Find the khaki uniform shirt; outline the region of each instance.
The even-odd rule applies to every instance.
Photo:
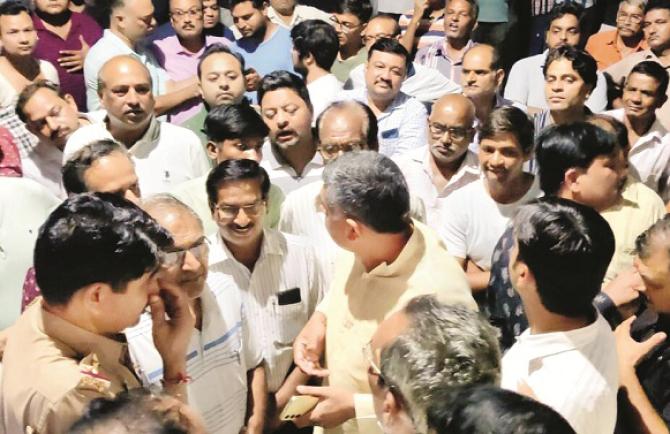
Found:
[[[326,345],[326,364],[330,372],[329,384],[355,392],[356,419],[345,422],[342,426],[325,431],[329,433],[366,434],[379,432],[369,396],[370,391],[367,379],[368,363],[363,354],[363,347],[369,342],[380,323],[395,312],[403,308],[408,301],[417,296],[427,294],[435,294],[444,302],[452,304],[462,304],[476,309],[464,272],[433,231],[421,223],[414,221],[414,231],[398,257],[391,264],[383,263],[368,272],[356,257],[348,252],[339,257],[330,291],[317,309],[327,316]]]
[[[101,397],[112,397],[119,392],[141,386],[130,366],[127,344],[82,329],[63,319],[48,312],[42,308],[42,299],[38,298],[20,317],[11,331],[4,354],[2,378],[0,382],[0,403],[2,432],[8,433],[63,434],[80,417],[91,400]]]

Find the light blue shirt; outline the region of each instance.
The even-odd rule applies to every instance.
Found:
[[[234,48],[245,58],[245,66],[252,68],[262,77],[276,70],[285,70],[290,72],[294,72],[291,53],[293,45],[289,30],[283,27],[278,26],[268,40],[261,42],[253,38],[241,38],[234,42]],[[248,92],[247,96],[255,102],[256,100],[256,92]]]
[[[105,29],[102,38],[95,43],[90,49],[84,61],[84,75],[85,79],[88,111],[100,110],[100,104],[97,90],[98,84],[98,74],[103,65],[112,58],[119,55],[132,55],[138,58],[149,70],[152,80],[152,89],[155,97],[165,92],[165,88],[168,77],[165,71],[161,68],[151,52],[140,47],[136,47],[137,51],[130,48],[118,36],[108,29]]]
[[[427,111],[424,105],[418,100],[400,91],[396,97],[383,113],[378,116],[378,130],[379,152],[389,157],[396,157],[423,146],[427,143]],[[367,89],[364,87],[343,92],[340,100],[355,100],[368,105]]]

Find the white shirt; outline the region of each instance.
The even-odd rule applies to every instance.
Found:
[[[425,145],[428,141],[427,134],[427,111],[424,105],[415,98],[400,92],[383,113],[378,116],[378,126],[379,152],[389,157],[398,156]],[[342,92],[340,100],[347,100],[352,99],[369,105],[367,98],[367,87]]]
[[[211,166],[199,138],[190,130],[165,122],[158,121],[154,118],[145,135],[128,150],[134,162],[142,194],[146,195],[170,191],[174,187],[183,182],[206,174],[211,170]],[[103,139],[110,139],[114,140],[105,123],[96,123],[77,129],[68,140],[64,150],[63,162],[67,161],[74,153],[93,141]]]
[[[612,434],[615,426],[617,410],[618,371],[615,339],[610,327],[599,313],[596,321],[588,326],[572,331],[537,334],[531,334],[530,329],[523,332],[502,359],[502,369],[501,388],[517,391],[520,382],[524,382],[533,392],[537,400],[551,407],[565,417],[578,434]]]
[[[491,266],[491,257],[496,244],[502,235],[509,221],[514,215],[519,206],[541,195],[537,176],[529,189],[518,201],[507,204],[499,204],[493,200],[486,189],[482,178],[465,186],[449,195],[442,206],[442,225],[438,228],[438,232],[444,240],[448,250],[455,258],[469,258],[481,268],[487,271]]]
[[[406,78],[401,85],[401,92],[417,99],[423,103],[431,104],[438,99],[446,94],[461,93],[462,89],[460,85],[446,77],[436,69],[432,68],[413,62]],[[365,63],[355,67],[350,73],[349,78],[345,84],[346,89],[356,89],[366,87],[365,76]]]
[[[17,102],[19,91],[18,93],[13,84],[3,75],[0,75],[0,107],[14,106]],[[48,60],[36,59],[43,79],[50,81],[56,85],[60,85],[58,73],[54,65],[49,62]]]
[[[306,85],[313,108],[313,118],[312,123],[314,125],[318,117],[332,102],[337,100],[342,90],[342,85],[333,74],[327,74]]]
[[[443,189],[439,192],[433,181],[434,175],[430,162],[431,157],[428,144],[394,160],[397,164],[405,177],[411,194],[420,198],[425,206],[426,210],[427,225],[437,231],[442,223],[441,212],[445,198],[455,191],[470,183],[478,180],[480,172],[477,156],[472,151],[466,151],[465,158],[459,168],[449,180]]]
[[[281,161],[281,157],[274,152],[273,147],[268,140],[264,143],[263,150],[263,159],[260,164],[267,172],[272,183],[276,185],[286,194],[300,187],[321,179],[324,165],[321,155],[317,151],[311,162],[306,165],[301,175],[298,175],[294,169],[288,163]]]
[[[63,156],[63,152],[55,146],[51,144],[40,142],[37,146],[30,151],[27,156],[21,158],[21,163],[24,177],[32,179],[39,183],[49,190],[53,195],[60,199],[65,199],[67,195],[62,182],[62,172],[61,172]]]
[[[191,379],[187,386],[189,404],[196,409],[203,418],[208,432],[215,434],[238,434],[245,421],[247,397],[247,370],[252,369],[261,363],[262,359],[259,353],[253,354],[254,345],[247,342],[243,327],[243,311],[239,293],[230,288],[224,288],[216,295],[206,287],[201,296],[202,315],[202,331],[194,328],[186,355],[186,370]],[[161,357],[154,344],[152,336],[152,322],[150,313],[144,313],[137,325],[125,331],[135,370],[139,375],[145,387],[159,384],[163,376],[163,363]]]
[[[209,257],[209,270],[207,282],[214,293],[225,291],[238,291],[241,297],[253,342],[259,345],[265,362],[268,388],[269,392],[276,392],[283,383],[293,362],[292,343],[314,311],[317,304],[323,297],[324,289],[322,274],[313,249],[306,239],[281,233],[271,229],[264,229],[261,251],[252,271],[235,259],[228,249],[218,233],[210,237],[211,245]]]
[[[636,142],[631,147],[628,158],[643,183],[658,193],[666,204],[670,199],[670,133],[661,123],[658,116],[655,121],[644,135],[640,136]],[[620,121],[624,121],[625,113],[624,108],[605,112],[605,113]]]
[[[109,29],[105,29],[102,36],[90,49],[84,61],[84,67],[83,69],[86,87],[87,103],[88,110],[92,111],[100,109],[100,103],[97,90],[98,74],[103,65],[112,58],[119,55],[131,55],[136,57],[148,68],[152,81],[152,89],[155,97],[164,93],[166,84],[168,80],[167,73],[161,68],[151,52],[140,44],[134,50],[126,45],[127,44]]]
[[[505,88],[504,97],[528,106],[544,110],[548,108],[545,93],[545,83],[543,69],[548,52],[546,49],[543,53],[518,60],[512,67],[507,84]],[[601,112],[607,108],[607,83],[603,74],[598,70],[596,87],[584,104],[593,112],[597,113]]]
[[[330,14],[317,8],[305,5],[296,5],[294,11],[290,24],[288,25],[281,19],[275,9],[271,6],[267,6],[267,16],[270,21],[285,28],[290,29],[301,22],[312,19],[318,19],[330,23]]]
[[[337,256],[343,251],[333,240],[325,227],[325,214],[321,212],[317,204],[317,200],[324,183],[320,180],[301,187],[287,195],[282,205],[278,229],[283,232],[301,236],[309,239],[316,248],[317,256],[321,263],[323,268],[325,281],[329,283],[332,277]]]
[[[413,7],[414,3],[412,0],[376,0],[377,6],[376,10],[379,12],[395,14],[401,14]]]
[[[41,185],[30,179],[15,177],[0,176],[0,277],[0,329],[4,329],[13,324],[20,315],[21,297],[21,290],[27,271],[33,264],[33,254],[34,246],[40,227],[53,209],[60,201]]]

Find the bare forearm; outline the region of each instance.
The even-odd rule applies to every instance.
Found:
[[[249,387],[247,412],[248,416],[247,423],[247,433],[252,434],[259,434],[263,432],[265,421],[265,416],[267,409],[267,386],[264,365],[260,365],[247,373]]]
[[[199,96],[198,87],[195,85],[183,87],[178,89],[156,97],[156,103],[154,109],[156,115],[160,115],[164,114],[173,108],[187,101]]]
[[[306,384],[309,379],[309,376],[296,367],[289,375],[275,395],[276,399],[278,412],[284,408],[291,396],[295,395],[297,386],[300,385]]]
[[[665,434],[670,433],[664,421],[650,402],[634,371],[622,376],[621,380],[622,386],[626,392],[630,403],[638,420],[635,425],[639,426],[642,433]]]
[[[400,39],[400,43],[406,48],[408,52],[412,53],[414,48],[415,36],[419,26],[420,25],[421,15],[414,14],[405,32]]]
[[[473,271],[469,269],[466,274],[467,280],[474,294],[486,290],[490,279],[490,271],[477,270]]]

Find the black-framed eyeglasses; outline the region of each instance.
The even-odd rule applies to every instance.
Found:
[[[459,127],[449,127],[438,123],[430,122],[429,127],[430,133],[435,137],[441,137],[447,134],[454,140],[461,140],[465,138],[470,130],[469,128]]]
[[[173,18],[181,19],[188,15],[189,16],[193,18],[197,18],[202,16],[203,12],[203,8],[191,8],[193,9],[185,10],[176,10],[172,12],[170,12],[170,16],[175,17]]]
[[[333,27],[338,28],[338,27],[347,30],[345,31],[350,31],[360,26],[360,24],[356,24],[349,22],[347,22],[339,21],[335,15],[331,15],[330,18],[331,24],[332,22]]]
[[[251,216],[255,216],[259,214],[265,204],[265,199],[260,199],[251,204],[240,206],[234,205],[220,204],[215,206],[215,210],[216,209],[220,218],[225,219],[234,219],[239,213],[242,209],[247,215]]]

